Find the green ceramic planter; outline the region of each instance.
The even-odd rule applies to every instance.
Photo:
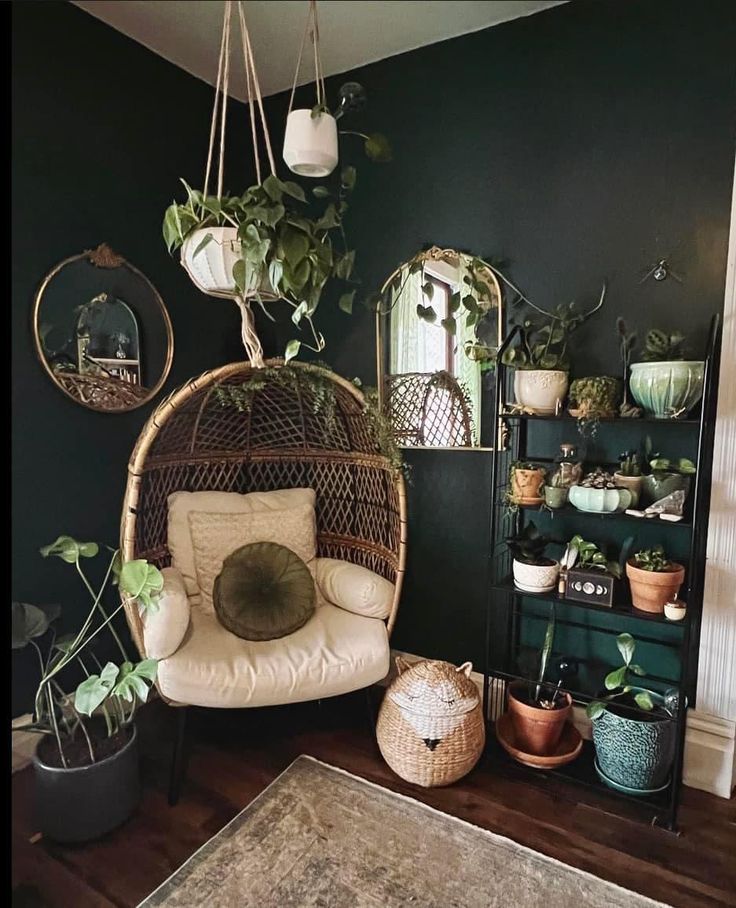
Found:
[[[684,418],[700,399],[703,393],[704,361],[669,361],[667,362],[648,362],[636,363],[631,366],[630,389],[635,402],[645,410],[646,415],[665,419]]]
[[[564,507],[568,499],[568,489],[565,487],[544,486],[544,495],[545,503],[549,509],[556,509]]]
[[[640,719],[632,713],[620,716],[608,709],[592,722],[593,739],[598,764],[604,775],[612,782],[635,791],[647,792],[661,787],[667,782],[674,756],[676,725],[674,720],[666,716],[652,720]],[[652,694],[655,704],[662,705],[662,697]]]
[[[672,472],[661,472],[642,477],[641,492],[641,504],[647,506],[678,490],[683,490],[687,499],[691,481],[690,476]]]

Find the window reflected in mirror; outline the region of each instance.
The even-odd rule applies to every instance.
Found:
[[[494,356],[500,341],[501,309],[501,290],[495,275],[485,262],[469,254],[433,247],[418,254],[398,268],[384,285],[377,323],[379,384],[383,406],[391,421],[397,443],[405,447],[469,448],[493,445],[493,433],[484,412],[491,413]]]

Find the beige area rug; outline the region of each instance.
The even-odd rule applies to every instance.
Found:
[[[524,847],[307,756],[300,756],[269,786],[140,905],[179,908],[349,908],[513,908],[637,908],[663,905]]]

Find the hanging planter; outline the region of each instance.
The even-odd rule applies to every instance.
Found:
[[[223,194],[224,145],[229,76],[230,28],[233,0],[226,0],[216,89],[203,191],[194,190],[182,179],[187,195],[186,203],[170,205],[164,217],[163,234],[169,251],[181,250],[181,262],[195,286],[207,295],[233,299],[241,310],[243,343],[250,363],[257,368],[263,367],[263,350],[255,328],[251,304],[255,300],[271,320],[265,303],[282,298],[292,309],[291,320],[299,331],[305,323],[310,331],[306,338],[289,340],[284,354],[287,361],[297,355],[302,345],[319,353],[326,343],[312,322],[326,284],[333,277],[350,283],[355,253],[345,247],[342,220],[355,179],[355,168],[345,168],[334,191],[324,185],[314,195],[324,206],[321,215],[307,217],[305,192],[298,184],[278,179],[242,0],[237,3],[240,25],[257,183],[238,196]],[[257,117],[271,172],[262,177]],[[216,137],[219,141],[216,194],[209,194],[210,177],[213,172]],[[340,249],[332,243],[335,236],[339,237]],[[350,309],[341,297],[340,308]],[[347,294],[352,302],[353,291]]]
[[[335,118],[326,107],[326,97],[319,45],[319,31],[316,0],[310,0],[306,24],[298,57],[287,117],[283,151],[283,159],[291,171],[299,175],[317,178],[328,176],[336,167],[339,159],[337,125]],[[312,109],[293,109],[294,98],[306,40],[310,33],[314,52],[316,103]]]

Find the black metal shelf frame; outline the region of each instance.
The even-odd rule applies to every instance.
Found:
[[[689,607],[685,621],[675,623],[619,603],[610,608],[561,598],[554,594],[531,594],[515,588],[511,575],[511,563],[503,541],[503,501],[509,466],[515,460],[552,461],[551,457],[530,457],[527,450],[527,426],[535,421],[575,420],[569,416],[538,416],[509,412],[511,385],[509,371],[501,360],[520,330],[517,325],[509,332],[496,354],[496,380],[493,404],[494,424],[505,444],[494,448],[492,454],[488,599],[486,618],[483,703],[486,722],[506,703],[506,685],[517,677],[510,669],[518,642],[520,621],[540,616],[522,612],[523,599],[539,600],[610,615],[626,620],[641,620],[642,626],[662,624],[679,629],[679,641],[662,639],[648,635],[637,635],[638,641],[655,643],[677,652],[680,665],[680,682],[670,685],[678,689],[681,704],[675,718],[677,730],[671,781],[665,792],[653,798],[636,798],[610,789],[599,780],[592,769],[592,743],[586,746],[585,766],[575,768],[575,762],[554,772],[554,776],[590,786],[610,796],[649,808],[651,822],[675,832],[682,784],[682,768],[687,710],[696,704],[697,666],[705,572],[706,527],[709,509],[711,464],[714,437],[721,330],[721,316],[715,315],[711,322],[704,369],[704,389],[698,417],[683,420],[631,419],[600,419],[602,423],[613,425],[617,423],[677,426],[684,432],[697,431],[696,473],[689,504],[690,518],[680,522],[656,521],[659,527],[677,528],[676,533],[689,532],[689,551],[683,595]],[[491,652],[493,619],[500,609],[504,610],[505,630],[504,650],[492,665]],[[618,634],[618,630],[568,619],[557,619],[570,626],[579,626],[592,633]],[[607,520],[637,520],[643,524],[656,522],[623,514],[604,515]],[[530,509],[520,508],[513,518],[518,529]],[[578,703],[592,699],[581,692],[570,692]],[[572,510],[586,518],[598,516]],[[533,775],[539,778],[540,770],[527,770]],[[494,730],[489,727],[489,738],[495,738]]]

